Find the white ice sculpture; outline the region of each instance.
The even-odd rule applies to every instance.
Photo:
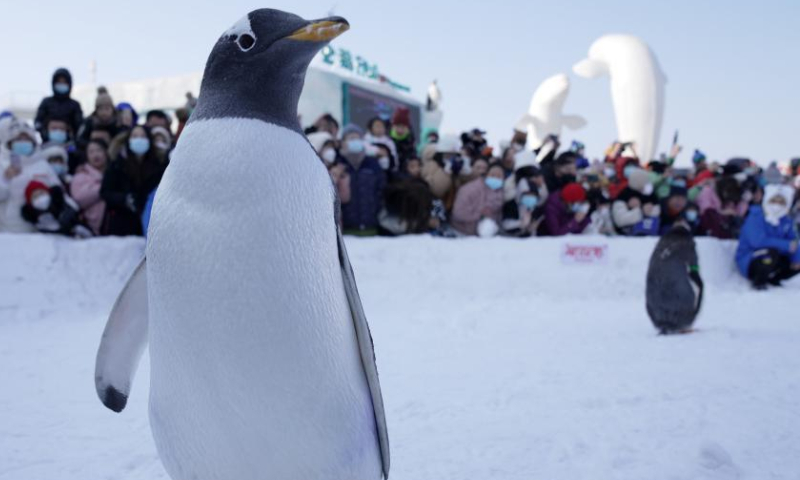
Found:
[[[575,115],[565,115],[561,113],[570,89],[570,80],[565,74],[558,74],[544,80],[538,87],[533,95],[528,112],[518,123],[516,129],[522,132],[528,131],[528,145],[535,149],[540,147],[548,135],[560,135],[563,126],[574,130],[584,127],[587,122],[582,117]]]
[[[602,36],[590,46],[588,57],[574,65],[573,70],[577,75],[587,78],[595,78],[609,74],[619,142],[634,142],[634,148],[641,161],[653,160],[658,143],[663,120],[666,77],[662,71],[655,56],[647,44],[638,38],[630,35],[614,34]]]

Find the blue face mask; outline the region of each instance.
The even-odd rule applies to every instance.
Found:
[[[58,83],[54,84],[54,91],[58,94],[64,95],[70,92],[70,85],[67,83]]]
[[[59,144],[65,143],[68,139],[67,132],[63,130],[48,130],[48,139],[52,142]]]
[[[33,142],[26,140],[20,140],[12,142],[11,147],[12,152],[17,155],[22,156],[30,156],[34,151],[34,146]]]
[[[56,175],[61,176],[66,175],[68,170],[66,165],[62,163],[51,163],[50,165],[52,169],[56,174]]]
[[[351,139],[346,142],[347,151],[351,153],[361,153],[365,151],[365,146],[363,140],[359,139]]]
[[[485,184],[492,190],[496,190],[500,189],[503,185],[503,180],[493,177],[487,177],[485,180]]]
[[[697,221],[698,217],[698,212],[694,210],[687,210],[685,213],[685,219],[691,223],[695,223]]]
[[[631,173],[637,169],[637,167],[630,165],[628,166],[626,166],[623,171],[624,173],[625,178],[630,178]]]
[[[129,147],[131,151],[135,154],[139,155],[143,155],[148,152],[150,148],[150,144],[149,139],[140,137],[136,138],[131,138],[129,141]]]
[[[521,202],[523,206],[529,210],[533,210],[537,205],[538,203],[538,199],[537,197],[528,195],[529,196],[524,196],[521,198]]]
[[[687,184],[685,180],[683,179],[676,179],[672,181],[672,185],[678,187],[682,188],[686,188],[687,186]]]

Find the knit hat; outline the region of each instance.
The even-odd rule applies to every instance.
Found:
[[[404,125],[411,128],[410,111],[407,107],[398,107],[394,112],[391,123],[394,125]]]
[[[580,184],[576,183],[571,183],[562,188],[561,194],[561,198],[567,203],[573,204],[574,203],[580,203],[586,201],[586,192]]]
[[[774,161],[767,169],[764,174],[764,179],[767,184],[783,184],[783,176],[776,163]]]
[[[699,150],[695,149],[692,160],[694,164],[697,164],[706,161],[707,158],[705,154]]]
[[[99,109],[102,106],[108,106],[114,109],[114,104],[112,99],[105,86],[99,86],[97,92],[98,92],[95,103],[95,109]]]
[[[8,128],[8,133],[4,140],[7,142],[10,142],[18,137],[19,135],[24,134],[30,138],[34,143],[34,144],[38,144],[38,137],[35,129],[25,122],[21,121],[15,119]]]
[[[66,149],[62,145],[56,144],[45,144],[42,148],[41,155],[45,160],[49,159],[53,157],[60,157],[66,163],[68,159],[68,154]]]
[[[31,203],[31,198],[34,192],[38,190],[44,190],[49,192],[49,187],[43,183],[34,179],[33,181],[29,182],[25,190],[25,198],[27,203]]]
[[[350,123],[343,128],[341,132],[341,138],[343,139],[349,135],[354,133],[359,135],[362,139],[365,133],[363,129],[355,124]]]
[[[138,114],[131,104],[126,102],[123,102],[118,104],[116,108],[117,108],[118,111],[128,110],[132,113],[134,126],[138,123]]]

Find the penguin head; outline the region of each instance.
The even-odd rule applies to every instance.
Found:
[[[258,9],[248,14],[223,33],[211,51],[206,65],[197,107],[192,116],[192,120],[228,117],[260,119],[294,129],[299,129],[297,118],[297,103],[303,87],[306,71],[313,57],[332,40],[349,29],[349,23],[342,17],[333,17],[310,21],[293,14],[272,9]]]

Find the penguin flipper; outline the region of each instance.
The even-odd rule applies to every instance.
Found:
[[[109,316],[101,341],[96,360],[95,383],[97,394],[105,406],[116,412],[120,412],[125,408],[130,391],[133,378],[147,343],[148,327],[148,307],[146,259],[142,259],[118,297]]]
[[[371,395],[382,459],[382,466],[384,478],[388,479],[390,464],[390,455],[388,433],[384,408],[376,363],[372,338],[360,298],[351,264],[345,246],[341,231],[337,228],[338,251],[346,295],[350,308],[356,334],[360,355]]]

